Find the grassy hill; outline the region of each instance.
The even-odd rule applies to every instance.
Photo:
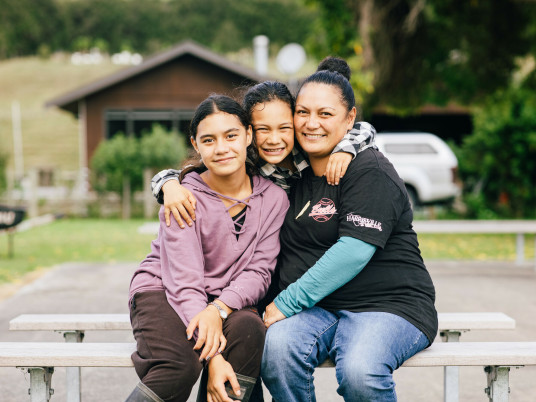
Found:
[[[69,54],[55,54],[49,59],[31,57],[0,60],[0,152],[13,153],[12,114],[12,101],[18,101],[21,107],[24,167],[26,172],[32,168],[51,168],[63,170],[78,170],[78,124],[76,118],[69,113],[56,108],[45,109],[44,104],[49,100],[126,67],[114,65],[109,60],[99,65],[88,65],[78,66],[71,64]],[[248,48],[242,51],[226,55],[230,60],[253,68],[253,54]],[[269,63],[270,75],[284,81],[285,77],[278,71],[273,56]],[[315,60],[309,60],[298,73],[304,76],[314,71],[316,64]],[[14,162],[11,157],[9,168],[14,169]]]
[[[20,102],[24,165],[25,171],[34,167],[47,167],[65,170],[74,170],[78,168],[78,128],[77,121],[71,114],[55,108],[45,109],[44,103],[49,100],[94,80],[112,73],[124,67],[107,62],[97,65],[76,66],[71,64],[68,55],[56,55],[46,60],[35,57],[19,58],[0,61],[0,151],[13,154],[13,140],[11,110],[13,101]],[[9,166],[13,168],[12,158]]]

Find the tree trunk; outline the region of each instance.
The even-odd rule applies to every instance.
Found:
[[[363,50],[363,69],[366,71],[373,69],[375,58],[371,38],[373,27],[372,20],[374,5],[374,0],[363,0],[360,5],[359,33]]]

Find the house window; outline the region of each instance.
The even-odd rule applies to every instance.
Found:
[[[111,138],[119,133],[138,138],[151,131],[154,124],[157,124],[169,131],[176,131],[187,135],[190,121],[195,111],[187,110],[107,110],[105,113],[106,138]]]

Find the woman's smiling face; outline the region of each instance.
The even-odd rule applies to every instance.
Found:
[[[296,101],[296,109],[294,119],[294,124],[297,140],[305,152],[312,158],[320,158],[329,156],[335,147],[352,127],[355,119],[355,107],[349,112],[341,99],[340,90],[335,86],[313,82],[305,85],[301,88]]]
[[[291,157],[291,153],[294,146],[294,135],[293,116],[290,106],[286,103],[280,100],[273,100],[271,101],[257,104],[253,107],[251,115],[251,121],[256,140],[259,156],[268,163],[276,164],[280,164],[286,159]]]

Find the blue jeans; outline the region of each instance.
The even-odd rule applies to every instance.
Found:
[[[335,364],[337,381],[339,385],[337,392],[344,397],[344,401],[396,401],[395,384],[391,375],[404,361],[428,346],[429,342],[425,335],[413,325],[404,319],[394,314],[379,312],[369,312],[355,313],[343,310],[333,313],[318,307],[313,307],[274,324],[267,330],[261,370],[262,379],[276,402],[316,401],[313,380],[314,369],[329,356]]]

